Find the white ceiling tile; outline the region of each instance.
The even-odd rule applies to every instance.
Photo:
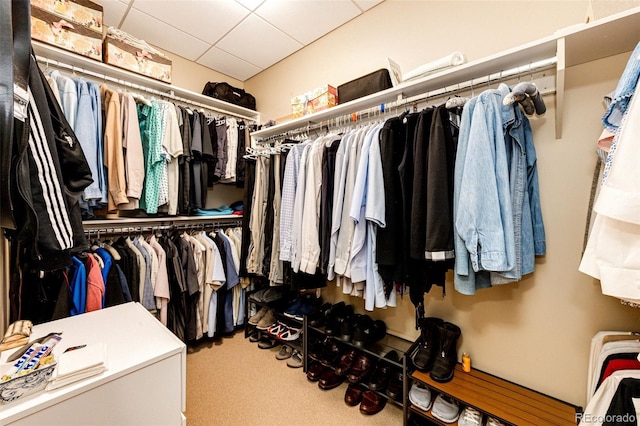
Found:
[[[382,3],[383,0],[353,0],[362,11],[365,11],[369,9],[378,4]]]
[[[127,15],[121,29],[137,38],[142,39],[151,44],[178,55],[193,61],[208,49],[210,45],[194,37],[171,26],[148,15],[132,8]]]
[[[247,9],[234,1],[206,0],[135,0],[133,7],[166,23],[206,42],[213,44],[221,38],[250,13]]]
[[[236,0],[237,2],[241,4],[248,9],[252,11],[253,11],[265,1],[263,0]]]
[[[111,26],[113,27],[117,27],[122,19],[126,11],[128,6],[128,2],[116,0],[95,0],[95,2],[103,6],[103,25],[107,27]]]
[[[213,47],[197,60],[198,63],[241,81],[244,81],[249,78],[262,71],[262,69],[215,47]]]
[[[284,0],[267,0],[256,10],[257,14],[301,43],[307,44],[313,41],[359,15],[361,11],[351,0],[300,0],[296,1]]]
[[[303,47],[304,46],[255,15],[250,15],[221,40],[215,45],[221,49],[228,52],[233,52],[234,55],[263,69],[268,67]]]

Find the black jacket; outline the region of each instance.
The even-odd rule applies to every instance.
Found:
[[[83,230],[80,209],[78,202],[83,191],[92,181],[91,172],[81,147],[71,127],[68,123],[33,55],[30,57],[29,80],[30,101],[28,107],[28,115],[24,123],[16,119],[15,148],[12,163],[12,174],[15,178],[11,193],[17,227],[14,235],[22,244],[31,246],[37,267],[43,270],[56,270],[70,264],[72,255],[88,249]]]

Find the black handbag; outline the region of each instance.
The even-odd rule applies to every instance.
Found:
[[[338,86],[337,90],[338,94],[338,100],[339,104],[343,104],[352,100],[393,87],[388,69],[381,69]]]
[[[207,96],[231,103],[252,110],[256,111],[256,102],[255,97],[241,89],[232,86],[225,82],[207,82],[202,93]]]

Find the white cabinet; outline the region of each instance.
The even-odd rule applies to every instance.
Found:
[[[53,352],[58,353],[71,346],[103,342],[107,351],[107,370],[100,374],[52,391],[44,391],[18,400],[0,407],[0,424],[5,425],[142,425],[180,425],[186,423],[183,414],[186,408],[186,346],[139,303],[132,302],[97,311],[33,326],[32,339],[54,332],[62,332],[62,339]],[[15,350],[9,350],[2,353],[0,360],[4,361]]]

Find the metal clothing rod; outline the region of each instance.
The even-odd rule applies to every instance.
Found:
[[[143,225],[126,225],[124,224],[112,226],[106,225],[99,227],[85,228],[84,233],[90,235],[112,235],[135,234],[149,233],[161,231],[182,230],[199,230],[212,229],[214,230],[224,228],[242,226],[242,218],[235,220],[229,220],[213,222],[186,223],[173,224],[159,223],[156,225],[147,223]]]
[[[102,80],[114,83],[124,87],[145,92],[172,100],[178,102],[209,110],[223,115],[243,119],[255,124],[257,123],[253,118],[230,112],[198,102],[177,96],[171,92],[164,92],[134,83],[129,82],[123,79],[119,79],[103,74],[84,69],[79,67],[55,60],[40,56],[36,56],[37,61],[46,65],[64,69],[74,72],[78,72],[86,76],[90,76]]]
[[[426,101],[452,94],[456,94],[468,90],[480,92],[494,83],[513,78],[529,75],[533,80],[533,73],[537,73],[554,67],[557,62],[557,57],[552,57],[510,69],[462,82],[452,86],[448,86],[424,93],[413,97],[401,98],[397,100],[348,114],[344,114],[318,123],[309,122],[304,126],[258,140],[257,143],[267,143],[306,133],[315,130],[325,128],[345,127],[360,124],[360,121],[380,117],[387,114],[391,111],[411,105],[415,106]],[[555,85],[553,90],[541,90],[541,95],[555,93]]]

